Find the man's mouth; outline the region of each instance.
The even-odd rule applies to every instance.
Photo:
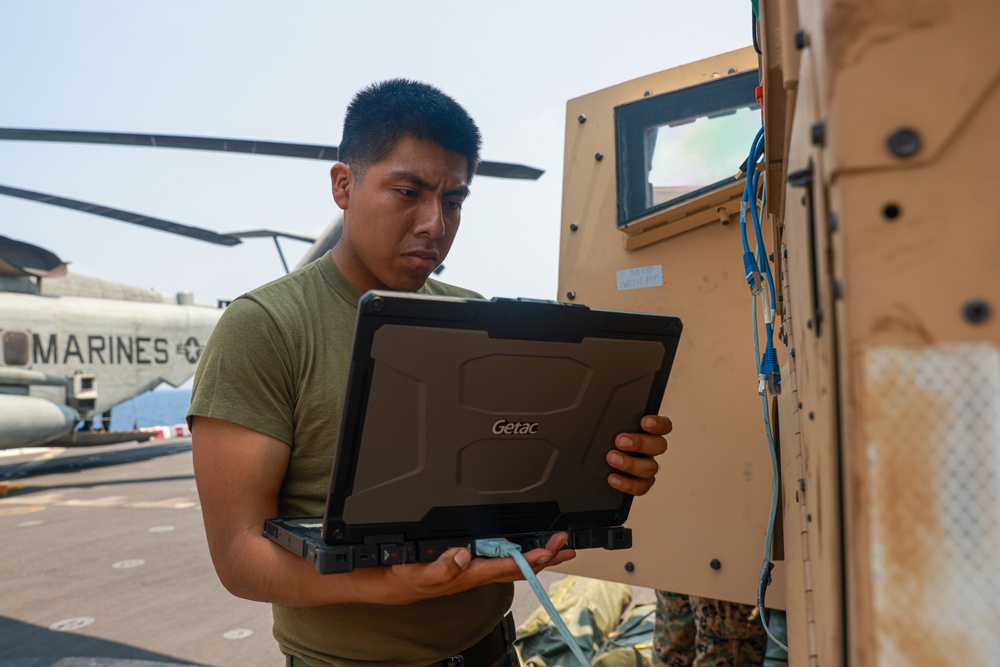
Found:
[[[412,251],[403,254],[403,256],[417,260],[425,261],[434,264],[436,264],[438,260],[438,256],[436,252],[432,251]]]

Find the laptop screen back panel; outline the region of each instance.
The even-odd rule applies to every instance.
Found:
[[[604,458],[617,433],[635,431],[642,415],[658,411],[681,328],[675,317],[591,311],[585,307],[551,303],[446,299],[369,292],[360,303],[356,343],[340,443],[323,532],[326,544],[358,544],[394,538],[398,541],[494,535],[621,525],[627,517],[632,497],[614,490],[605,482],[611,470]]]

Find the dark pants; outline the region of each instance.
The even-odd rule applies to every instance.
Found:
[[[516,634],[512,615],[509,612],[490,634],[474,646],[463,652],[464,656],[458,656],[441,661],[427,667],[519,667],[519,661],[513,644]],[[310,667],[306,661],[294,656],[286,656],[286,667]]]
[[[463,667],[519,667],[519,662],[516,656],[516,652],[512,644],[508,649],[507,653],[496,662],[489,666],[483,665],[484,666],[467,664]],[[300,658],[291,656],[286,656],[286,667],[309,667],[309,665]]]

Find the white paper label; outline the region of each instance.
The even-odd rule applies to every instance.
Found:
[[[626,290],[663,286],[663,274],[662,265],[654,265],[652,266],[641,267],[630,269],[625,269],[617,271],[617,287],[619,291]]]

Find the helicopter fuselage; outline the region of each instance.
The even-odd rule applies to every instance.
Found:
[[[80,421],[108,412],[113,406],[164,383],[177,387],[194,374],[202,349],[223,310],[207,306],[104,298],[3,292],[0,296],[0,334],[0,448],[22,447],[43,444],[65,435]]]

